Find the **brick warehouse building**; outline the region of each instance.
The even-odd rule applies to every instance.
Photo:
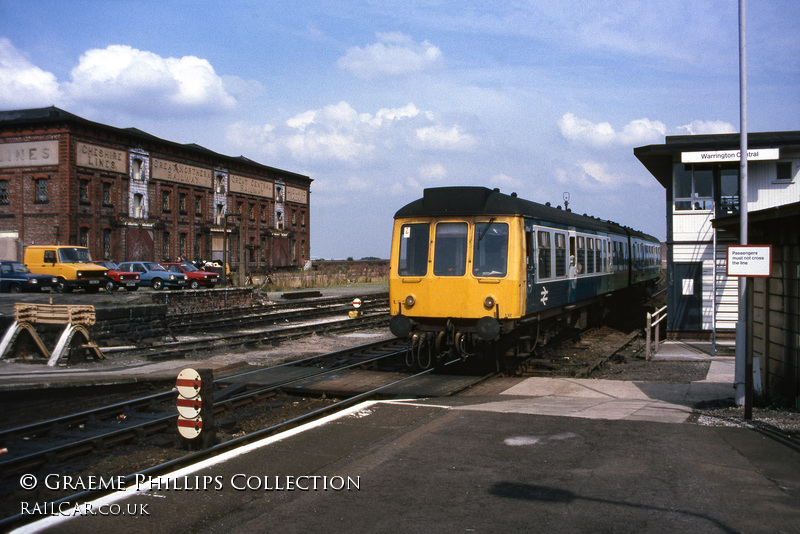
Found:
[[[67,244],[87,246],[95,259],[162,261],[180,259],[226,260],[236,270],[243,259],[245,272],[256,273],[283,267],[302,266],[310,256],[310,177],[262,165],[244,157],[228,157],[194,144],[181,144],[161,139],[134,128],[122,129],[92,122],[54,107],[0,112],[0,259],[22,259],[24,247],[33,244]]]

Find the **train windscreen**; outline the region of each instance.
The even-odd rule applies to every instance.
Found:
[[[401,232],[398,272],[399,276],[423,276],[427,275],[429,230],[429,224],[424,223],[402,225]]]
[[[436,227],[436,238],[434,248],[434,274],[438,276],[463,276],[466,271],[466,259],[468,227],[466,223],[439,223]]]
[[[504,223],[488,222],[490,223],[476,223],[475,228],[473,259],[473,275],[483,277],[502,277],[506,275],[507,269],[508,243],[508,225]]]

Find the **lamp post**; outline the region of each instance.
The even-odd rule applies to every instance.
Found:
[[[223,214],[223,252],[222,281],[222,286],[227,288],[228,282],[227,270],[228,260],[228,250],[229,246],[228,229],[228,217],[236,217],[239,223],[239,267],[238,284],[242,286],[244,281],[242,272],[243,268],[243,259],[244,255],[242,219],[241,214]]]

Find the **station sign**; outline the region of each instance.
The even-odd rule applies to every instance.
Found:
[[[681,163],[704,163],[733,162],[740,161],[741,157],[741,150],[725,150],[721,151],[681,152]],[[747,159],[750,161],[759,161],[778,160],[780,157],[780,148],[768,148],[764,149],[747,149]]]
[[[769,245],[731,245],[727,247],[727,276],[732,277],[770,277],[772,264],[771,260],[772,254],[772,247]]]

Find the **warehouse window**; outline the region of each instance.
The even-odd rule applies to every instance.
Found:
[[[142,175],[143,165],[143,160],[138,158],[134,158],[132,163],[132,176],[133,180],[140,181],[143,179],[143,173]]]
[[[466,257],[468,228],[466,223],[439,223],[436,227],[436,232],[434,252],[434,274],[440,276],[463,276],[466,271]]]
[[[47,179],[41,178],[35,180],[35,203],[48,203],[48,188]]]
[[[133,218],[140,218],[144,217],[144,213],[143,206],[144,198],[142,194],[136,193],[138,194],[134,194],[133,203]]]
[[[429,227],[428,223],[418,223],[414,224],[406,224],[401,227],[401,233],[398,266],[398,274],[401,276],[425,276],[427,272],[428,257]]]
[[[8,189],[8,180],[0,180],[0,204],[5,205],[9,204]]]
[[[179,233],[179,260],[185,259],[186,255],[186,241],[187,233]]]
[[[473,275],[483,277],[502,277],[506,275],[507,269],[508,241],[508,225],[504,223],[488,222],[488,223],[475,223],[475,230],[473,256]]]
[[[169,236],[170,238],[169,232],[163,232],[162,237],[162,251],[163,261],[169,261]]]
[[[162,192],[162,212],[166,213],[170,213],[171,209],[170,200],[170,191],[166,190],[165,190],[163,191]]]
[[[111,259],[111,229],[103,229],[103,259]]]
[[[87,247],[88,247],[89,239],[88,237],[89,233],[89,229],[87,228],[83,227],[79,229],[79,242],[80,246]]]
[[[196,195],[195,198],[195,215],[198,216],[202,216],[202,202],[203,198],[202,195]]]
[[[104,206],[112,206],[111,199],[111,183],[107,182],[103,182],[102,187],[102,197],[103,197],[102,201]]]
[[[89,204],[89,195],[88,191],[89,187],[89,181],[85,179],[81,179],[79,182],[79,203],[84,204]]]

